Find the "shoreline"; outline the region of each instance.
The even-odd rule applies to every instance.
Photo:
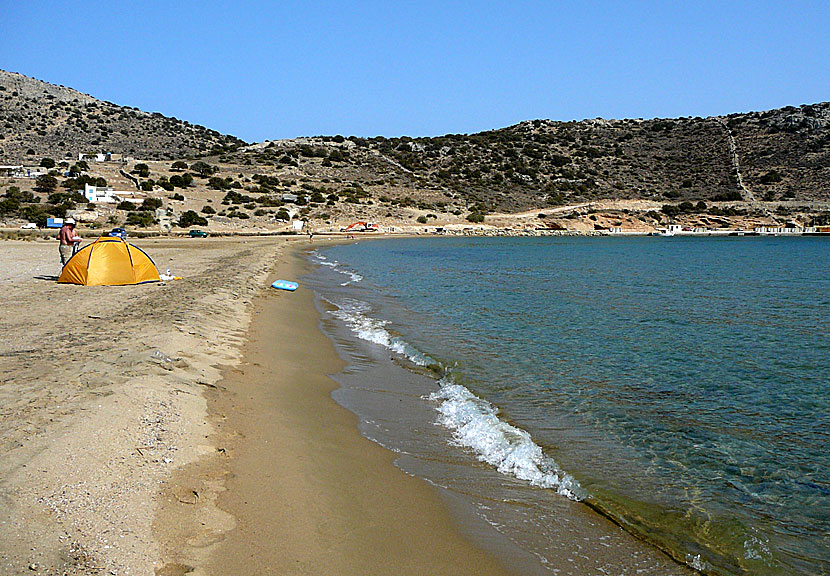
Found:
[[[334,238],[310,244],[302,237],[274,243],[274,239],[146,239],[134,240],[154,256],[157,266],[185,275],[184,281],[149,286],[87,288],[53,284],[49,265],[13,267],[3,279],[12,285],[6,305],[21,308],[20,320],[6,328],[27,334],[3,353],[24,363],[5,383],[34,389],[26,399],[37,411],[4,411],[7,426],[22,422],[24,432],[39,424],[43,430],[0,456],[0,499],[20,502],[7,507],[0,557],[10,573],[23,573],[31,565],[39,570],[147,574],[224,573],[245,572],[251,540],[243,530],[273,530],[258,548],[265,552],[287,532],[300,535],[281,552],[307,554],[304,563],[332,573],[422,570],[441,573],[467,573],[471,566],[483,574],[509,574],[503,563],[517,559],[493,538],[470,526],[451,497],[395,466],[397,455],[361,435],[357,417],[331,397],[340,384],[327,376],[344,368],[332,341],[322,330],[311,290],[287,293],[268,288],[275,275],[297,279],[309,265],[301,252],[340,241]],[[261,456],[250,451],[254,438],[277,446],[287,435],[293,438],[291,457],[300,467],[277,488],[260,484],[256,477],[284,472],[284,459],[263,464]],[[65,366],[35,368],[44,358],[43,342],[55,336],[69,306],[74,338],[71,353],[62,357]],[[267,439],[271,421],[251,419],[266,413],[259,399],[276,392],[289,394],[294,402],[280,403],[278,421],[295,423]],[[15,252],[50,261],[54,243],[4,242],[8,263],[17,263]],[[278,328],[308,344],[293,352],[306,364],[291,364],[291,354],[268,346]],[[251,516],[238,496],[271,490],[266,515]],[[268,391],[270,365],[294,370],[294,388]],[[296,494],[290,501],[307,501],[311,517],[293,509],[293,517],[277,503],[288,493]],[[58,396],[50,381],[69,382],[73,396]],[[284,321],[268,327],[268,319],[296,315],[293,329]],[[174,362],[156,362],[150,357],[158,349]],[[323,507],[309,486],[319,488],[327,500]],[[314,396],[306,399],[303,385],[313,381]],[[324,458],[302,450],[311,445],[328,455]],[[26,372],[25,360],[33,355],[32,372]],[[294,411],[299,402],[309,402],[300,413]],[[262,561],[266,572],[273,564],[271,559]],[[295,569],[282,556],[285,571]],[[55,406],[38,400],[44,393]],[[250,377],[261,385],[250,389]],[[318,543],[312,555],[309,541]]]
[[[396,455],[359,434],[357,417],[330,397],[339,384],[328,376],[345,367],[329,338],[322,332],[312,290],[302,288],[296,292],[264,290],[252,301],[252,319],[242,349],[242,362],[225,370],[218,388],[207,393],[214,431],[209,441],[220,450],[179,471],[177,487],[169,491],[156,522],[156,533],[169,542],[185,543],[176,550],[170,546],[164,576],[183,574],[195,569],[200,573],[307,573],[362,574],[370,573],[513,574],[500,560],[471,543],[460,531],[453,516],[434,489],[422,480],[408,475],[393,465]],[[294,246],[284,254],[269,277],[299,278],[308,265],[302,253],[312,245]]]
[[[423,400],[439,390],[440,378],[416,366],[431,353],[410,345],[394,328],[383,327],[390,317],[381,318],[367,311],[390,306],[382,296],[379,302],[354,281],[353,273],[362,274],[360,269],[351,268],[343,252],[318,256],[322,264],[314,281],[323,313],[330,307],[334,317],[326,317],[321,326],[351,368],[334,376],[341,386],[335,393],[336,401],[358,415],[362,434],[397,454],[396,466],[434,485],[467,535],[485,549],[495,551],[510,566],[519,566],[527,574],[555,569],[574,574],[588,574],[611,567],[651,574],[691,574],[686,564],[627,530],[612,516],[583,500],[575,501],[550,490],[542,490],[484,464],[468,449],[458,447],[443,426],[436,427],[436,407]],[[542,527],[545,519],[568,526],[565,530],[544,529],[532,537],[524,528],[528,523]],[[501,503],[524,501],[521,512]],[[353,278],[343,285],[333,278],[339,273]],[[589,551],[586,557],[582,551],[587,542]],[[524,560],[532,554],[530,564]]]

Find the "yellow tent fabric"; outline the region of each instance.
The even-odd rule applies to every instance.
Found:
[[[58,279],[58,283],[70,283],[90,286],[95,285],[126,285],[160,281],[158,270],[149,256],[136,246],[127,243],[124,239],[116,237],[101,237],[72,256],[63,269]]]

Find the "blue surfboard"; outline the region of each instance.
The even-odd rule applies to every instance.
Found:
[[[298,283],[290,281],[284,280],[278,280],[272,283],[272,287],[279,289],[290,291],[295,291],[299,287]]]

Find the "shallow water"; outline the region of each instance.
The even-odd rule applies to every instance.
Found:
[[[462,491],[481,491],[494,505],[480,514],[525,527],[501,527],[539,557],[545,557],[545,515],[555,510],[558,523],[585,503],[692,567],[725,574],[818,574],[830,571],[830,386],[830,335],[826,332],[830,311],[830,243],[818,238],[619,238],[465,239],[389,240],[331,247],[314,256],[321,265],[309,283],[334,306],[325,321],[375,348],[436,370],[437,383],[413,385],[407,409],[429,434],[413,435],[391,420],[373,432],[369,417],[363,417],[364,433],[411,457],[411,470]],[[373,402],[346,386],[342,400],[359,413]],[[452,481],[437,467],[423,462],[452,461]],[[511,483],[484,482],[481,467]],[[423,420],[441,424],[429,431]],[[538,509],[535,515],[516,510]]]

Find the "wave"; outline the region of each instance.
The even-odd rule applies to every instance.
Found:
[[[339,303],[328,301],[338,309],[329,312],[335,317],[342,320],[358,338],[380,345],[407,358],[415,364],[421,366],[428,366],[435,363],[433,359],[422,353],[414,347],[399,337],[392,335],[385,327],[388,322],[370,317],[367,313],[370,308],[368,304],[354,299],[345,299]]]
[[[342,286],[346,286],[353,283],[357,283],[362,281],[363,277],[359,274],[350,270],[342,269],[339,268],[340,262],[336,260],[329,261],[327,257],[315,251],[311,253],[317,260],[317,264],[324,266],[327,266],[340,273],[349,276],[350,280],[340,284]]]
[[[558,494],[579,502],[587,497],[587,493],[571,475],[561,470],[553,459],[544,455],[542,449],[532,439],[529,433],[500,420],[494,407],[488,402],[479,398],[462,385],[454,383],[448,374],[438,381],[440,389],[429,396],[429,400],[437,401],[441,424],[452,430],[455,444],[473,449],[480,460],[494,466],[499,472],[528,482],[532,485],[547,489],[554,489]],[[370,307],[367,303],[353,299],[344,299],[337,303],[326,300],[337,308],[328,313],[343,321],[358,338],[380,345],[407,358],[416,365],[425,366],[436,364],[434,360],[421,352],[401,338],[393,335],[386,328],[388,322],[369,316]]]
[[[350,280],[340,284],[342,286],[346,286],[352,283],[357,283],[363,280],[363,278],[361,275],[351,271],[345,270],[337,270],[340,272],[349,276]]]
[[[452,381],[450,377],[446,376],[439,381],[441,388],[429,396],[430,400],[439,402],[440,423],[453,431],[454,441],[459,445],[472,449],[480,460],[496,467],[499,472],[527,481],[532,485],[554,490],[559,494],[575,501],[582,501],[588,494],[571,475],[561,470],[552,458],[545,456],[541,448],[532,439],[529,433],[499,419],[496,409],[487,401],[477,397],[465,387]]]

